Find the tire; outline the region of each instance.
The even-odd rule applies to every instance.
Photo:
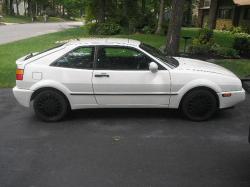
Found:
[[[68,106],[69,108],[68,102],[65,97],[65,96],[60,93],[60,92],[52,90],[44,90],[36,95],[32,102],[33,108],[34,111],[37,117],[42,120],[48,122],[54,122],[62,120],[66,115],[68,111]]]
[[[196,121],[203,121],[207,120],[213,116],[217,111],[218,109],[218,105],[216,96],[210,91],[205,89],[199,89],[191,91],[185,95],[181,104],[181,108],[182,112],[186,118],[187,117],[189,120]]]

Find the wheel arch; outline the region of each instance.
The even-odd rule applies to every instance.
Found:
[[[193,91],[198,90],[206,90],[213,94],[214,95],[216,99],[218,109],[220,106],[220,102],[219,97],[216,91],[213,89],[207,86],[198,86],[196,87],[195,87],[187,91],[182,97],[179,104],[178,108],[180,108],[183,102],[183,101],[188,94]]]
[[[192,81],[191,81],[186,84],[178,91],[176,96],[171,96],[170,103],[170,108],[179,108],[181,103],[183,99],[186,95],[187,94],[191,91],[195,90],[196,89],[206,89],[212,92],[216,97],[218,104],[218,106],[220,106],[220,102],[219,97],[217,93],[223,92],[222,91],[219,85],[209,80],[205,79],[197,79]]]

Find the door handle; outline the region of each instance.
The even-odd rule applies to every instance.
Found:
[[[107,77],[108,79],[109,75],[107,74],[95,74],[95,77],[99,78],[102,77]]]

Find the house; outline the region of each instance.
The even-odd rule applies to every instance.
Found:
[[[231,29],[229,28],[240,26],[246,28],[250,31],[250,0],[218,0],[217,6],[216,25],[216,29]],[[199,27],[203,27],[207,25],[208,21],[210,5],[211,4],[211,0],[200,0],[198,12],[198,25]]]

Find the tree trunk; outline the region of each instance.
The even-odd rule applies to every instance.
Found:
[[[27,0],[27,5],[28,3],[27,11],[28,9],[27,14],[28,16],[32,16],[32,5],[31,0]]]
[[[65,8],[63,4],[62,7],[62,16],[65,17]]]
[[[27,16],[26,1],[27,0],[24,0],[24,15]]]
[[[180,34],[181,30],[183,15],[184,4],[184,0],[172,0],[172,4],[171,2],[172,7],[172,11],[170,20],[169,25],[167,36],[166,47],[166,51],[168,55],[173,56],[177,55],[179,51]]]
[[[160,34],[162,31],[162,25],[164,16],[165,0],[161,0],[160,5],[159,11],[159,15],[157,29],[155,33],[156,34]]]
[[[14,15],[13,2],[13,0],[9,0],[9,11],[10,15]]]
[[[19,15],[19,1],[18,0],[14,1],[16,2],[16,15]]]
[[[218,0],[211,0],[210,8],[209,12],[209,16],[208,25],[209,29],[215,29],[216,25],[217,8],[218,6]]]
[[[8,5],[8,0],[3,0],[3,12],[6,16],[7,15],[9,14]]]
[[[142,14],[145,14],[146,8],[146,0],[142,0],[141,2],[142,6],[141,4],[142,8],[141,6],[142,10]]]
[[[103,23],[105,22],[105,8],[106,4],[105,0],[99,0],[99,11],[98,18],[98,22]]]

